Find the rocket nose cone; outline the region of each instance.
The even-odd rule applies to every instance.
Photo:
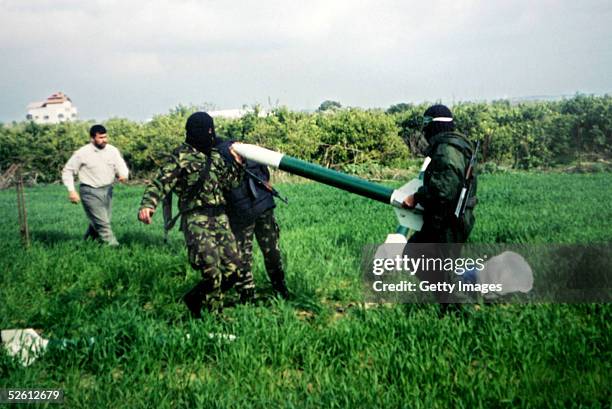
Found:
[[[279,153],[265,148],[260,147],[256,145],[240,143],[234,143],[232,146],[233,150],[241,156],[247,159],[267,166],[271,166],[277,169],[284,154]]]

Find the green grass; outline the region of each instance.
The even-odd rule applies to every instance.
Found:
[[[97,339],[93,347],[82,342],[66,351],[51,351],[26,369],[0,352],[0,387],[27,388],[40,387],[65,389],[67,407],[173,407],[256,407],[425,407],[610,407],[612,318],[610,305],[525,305],[467,306],[464,316],[439,316],[436,305],[396,305],[372,306],[363,304],[359,266],[362,245],[380,242],[396,227],[390,207],[315,184],[284,184],[277,187],[291,202],[277,208],[289,286],[297,295],[295,302],[272,300],[259,251],[253,268],[263,301],[258,305],[227,308],[222,319],[191,320],[179,299],[199,278],[189,265],[179,230],[172,231],[170,245],[164,245],[160,213],[150,227],[136,222],[136,214],[143,187],[117,187],[115,191],[113,227],[122,247],[114,249],[80,241],[87,225],[81,207],[68,204],[66,192],[59,185],[26,189],[32,245],[27,251],[20,247],[14,191],[0,191],[0,329],[34,327],[47,338]],[[509,174],[481,176],[476,226],[471,242],[556,243],[611,242],[612,198],[611,175]],[[231,343],[207,337],[209,332],[237,334],[237,340]]]

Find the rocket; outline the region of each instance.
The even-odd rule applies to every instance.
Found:
[[[422,166],[420,177],[412,180],[397,190],[380,184],[374,183],[358,177],[349,175],[311,163],[274,151],[254,145],[241,143],[234,143],[231,148],[243,158],[297,175],[374,200],[393,206],[399,225],[395,239],[405,243],[408,229],[416,231],[420,230],[423,224],[422,209],[419,205],[414,209],[406,209],[401,206],[407,196],[415,193],[422,184],[422,175],[429,162],[428,157]]]

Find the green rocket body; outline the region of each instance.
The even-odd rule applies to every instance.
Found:
[[[278,167],[278,169],[316,181],[325,184],[387,204],[390,204],[394,189],[381,185],[353,176],[349,175],[298,159],[290,156],[284,155]]]
[[[235,143],[232,148],[241,156],[258,163],[269,166],[325,184],[374,200],[393,206],[400,226],[403,226],[402,233],[408,230],[420,230],[423,222],[421,209],[410,210],[402,208],[402,204],[405,198],[416,191],[422,184],[422,180],[416,178],[400,188],[395,189],[336,171],[286,155],[254,145]]]

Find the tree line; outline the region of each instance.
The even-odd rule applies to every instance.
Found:
[[[344,170],[373,165],[402,168],[419,155],[426,144],[420,132],[420,119],[428,104],[396,104],[386,110],[374,109],[344,108],[338,103],[329,103],[313,113],[295,112],[281,106],[262,116],[258,107],[239,119],[217,118],[215,122],[218,136],[256,144],[326,166]],[[577,95],[572,98],[548,102],[511,103],[507,100],[488,102],[461,102],[452,107],[457,128],[471,139],[482,141],[480,161],[517,169],[543,168],[580,161],[610,160],[612,131],[612,96]],[[29,121],[0,125],[0,172],[14,163],[23,163],[42,183],[60,180],[60,171],[72,152],[89,141],[88,131],[92,121],[79,121],[50,125],[39,125]],[[198,108],[179,106],[144,123],[120,118],[113,118],[103,122],[109,133],[110,142],[120,149],[134,177],[148,177],[177,145],[184,140],[185,119]]]

